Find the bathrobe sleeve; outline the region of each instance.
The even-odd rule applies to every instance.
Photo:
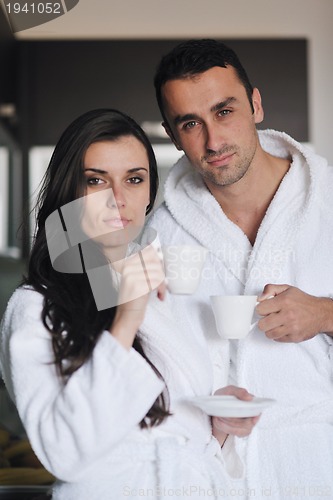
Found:
[[[42,308],[43,298],[39,293],[28,289],[18,289],[13,295],[8,305],[1,327],[1,371],[8,390],[16,405],[34,451],[45,467],[62,480],[77,480],[83,476],[86,468],[95,460],[99,460],[110,453],[130,432],[136,428],[165,386],[149,365],[134,349],[127,351],[107,332],[103,332],[93,352],[91,359],[72,375],[64,387],[55,370],[50,334],[45,328],[40,318]]]

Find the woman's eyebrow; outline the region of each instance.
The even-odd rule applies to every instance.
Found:
[[[108,174],[108,171],[92,167],[88,167],[84,169],[84,172],[89,172],[89,171],[100,174]],[[147,169],[143,167],[133,167],[135,168],[128,169],[127,172],[132,173],[134,173],[143,170],[148,173],[148,169]]]
[[[143,170],[147,172],[148,174],[148,169],[147,169],[143,167],[134,167],[136,168],[129,169],[128,172],[132,172],[130,173],[141,171],[139,170]]]
[[[99,169],[91,167],[87,168],[85,168],[84,171],[85,172],[91,171],[95,173],[103,174],[107,173],[106,171]]]

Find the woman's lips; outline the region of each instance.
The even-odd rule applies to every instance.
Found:
[[[103,221],[109,226],[115,228],[123,228],[127,226],[130,222],[130,220],[123,218],[111,218]]]

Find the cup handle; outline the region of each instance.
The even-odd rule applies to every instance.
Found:
[[[258,321],[259,320],[256,321],[252,323],[251,323],[250,327],[249,332],[257,325]]]

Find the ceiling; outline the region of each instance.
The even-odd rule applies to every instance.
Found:
[[[12,18],[17,21],[17,27],[12,23],[15,38],[22,40],[35,40],[82,39],[87,40],[91,39],[146,38],[167,38],[172,37],[172,19],[175,15],[170,8],[166,11],[165,3],[158,0],[142,0],[138,2],[134,0],[58,0],[59,8],[63,13],[55,16],[49,21],[27,29],[18,29],[19,17],[11,14]],[[165,22],[165,37],[161,31],[160,22]],[[5,11],[6,0],[0,0],[0,4]],[[21,15],[21,23],[25,23],[27,16]],[[37,19],[36,15],[32,16],[29,11],[32,27],[33,23],[32,18]],[[27,5],[36,4],[40,2],[29,1]],[[56,2],[51,2],[54,8]]]

